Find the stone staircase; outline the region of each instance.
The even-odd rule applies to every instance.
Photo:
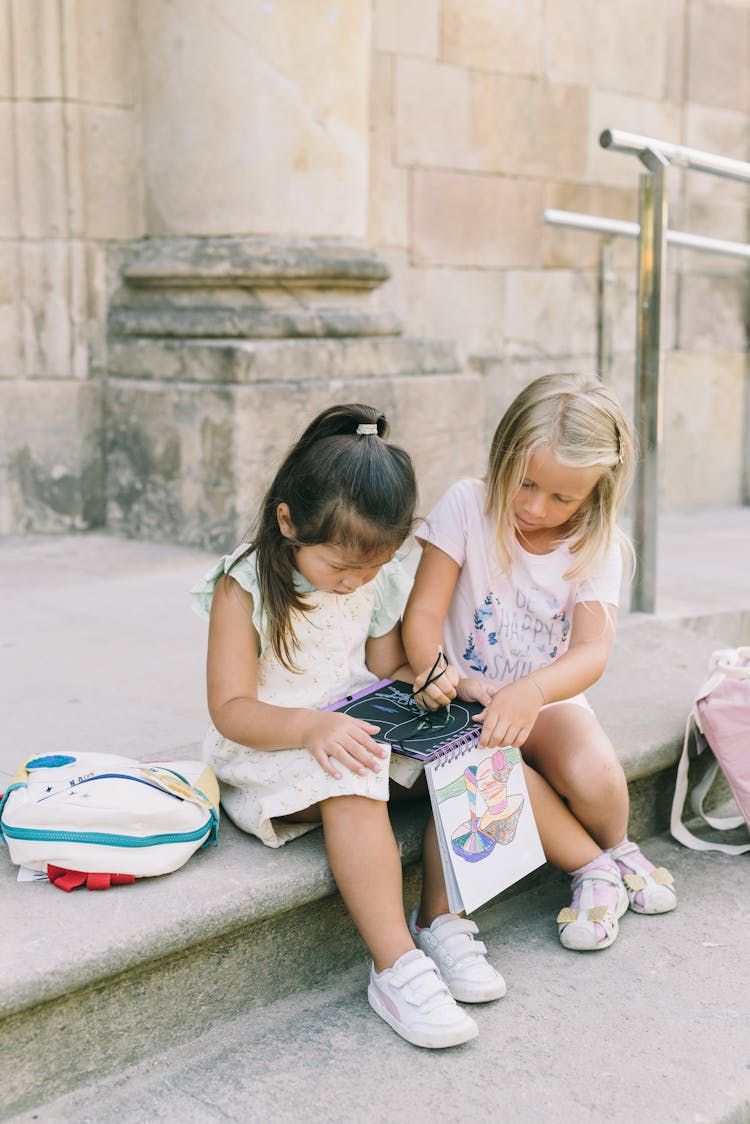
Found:
[[[468,1113],[505,1113],[524,1123],[550,1119],[631,1124],[739,1124],[750,1120],[750,1049],[745,998],[750,984],[746,939],[750,917],[750,870],[745,860],[686,851],[664,835],[685,714],[714,647],[742,641],[750,593],[744,603],[693,605],[691,625],[636,615],[624,617],[608,674],[589,694],[621,755],[632,793],[631,835],[650,839],[649,852],[676,873],[681,892],[679,910],[660,919],[626,915],[617,944],[598,956],[573,955],[558,946],[554,916],[568,893],[564,876],[545,868],[475,915],[493,959],[509,980],[506,999],[477,1009],[480,1039],[453,1051],[432,1053],[407,1046],[371,1013],[366,1001],[367,956],[334,889],[318,831],[274,854],[223,821],[219,848],[201,852],[176,874],[103,893],[62,894],[45,884],[18,884],[14,866],[0,856],[5,951],[0,977],[0,1119],[19,1121],[291,1121],[303,1113],[308,1121],[458,1120]],[[42,751],[59,742],[59,705],[78,676],[81,703],[67,706],[82,749],[90,747],[103,728],[113,730],[111,751],[132,752],[136,735],[164,755],[194,754],[203,719],[201,698],[182,704],[186,683],[199,684],[200,668],[185,637],[202,650],[202,635],[184,611],[184,589],[211,559],[184,549],[86,535],[84,539],[9,541],[0,548],[11,566],[0,581],[0,603],[15,649],[10,676],[9,732],[0,767],[10,772],[9,742]],[[405,902],[414,903],[418,890],[418,858],[425,808],[418,803],[395,809],[394,820],[405,868]],[[75,627],[79,649],[120,641],[108,651],[110,726],[103,727],[104,692],[93,657],[84,674],[52,659]],[[39,657],[58,673],[38,677],[40,705],[32,714],[20,686]],[[46,620],[45,657],[26,643],[20,625],[35,613]],[[141,644],[153,641],[155,621],[161,639],[160,679]],[[737,562],[750,541],[745,512],[738,517]],[[92,584],[109,595],[90,608]]]

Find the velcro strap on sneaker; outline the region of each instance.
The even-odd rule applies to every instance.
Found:
[[[585,881],[600,882],[607,882],[615,886],[619,886],[622,880],[618,870],[608,870],[605,868],[595,868],[583,872],[576,875],[572,883],[573,891]]]
[[[468,919],[456,916],[456,917],[442,922],[440,926],[432,930],[436,938],[440,939],[457,935],[468,935],[472,936],[478,933],[478,928],[475,922]]]
[[[627,840],[616,847],[609,850],[609,854],[613,861],[617,861],[622,859],[626,856],[640,850],[637,844],[629,840]]]
[[[401,989],[422,975],[432,974],[438,983],[441,983],[435,964],[429,957],[423,955],[398,965],[392,974],[389,981],[392,987]]]

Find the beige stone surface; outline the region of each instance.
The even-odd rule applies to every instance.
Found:
[[[681,348],[690,351],[742,351],[747,349],[747,339],[744,323],[750,296],[748,276],[728,276],[721,274],[705,275],[683,275],[679,291],[679,343]]]
[[[415,260],[421,264],[484,267],[531,267],[539,263],[543,188],[540,182],[495,176],[416,171],[414,177],[413,251]]]
[[[427,509],[452,479],[477,470],[474,414],[467,408],[474,404],[480,413],[482,380],[478,375],[447,371],[410,374],[407,369],[394,376],[344,377],[310,381],[302,377],[287,384],[282,395],[272,381],[235,387],[110,379],[107,388],[108,444],[108,525],[140,537],[222,547],[242,534],[254,515],[276,465],[304,421],[334,402],[364,400],[384,411],[392,426],[392,440],[403,445],[413,455],[420,482],[422,506]],[[451,448],[450,480],[443,459],[435,457],[435,448]],[[424,422],[429,408],[429,426]]]
[[[64,93],[62,67],[60,5],[46,0],[11,0],[10,7],[13,53],[14,94],[21,98],[60,98]]]
[[[507,353],[510,357],[555,356],[572,356],[584,350],[591,354],[595,349],[595,334],[596,312],[593,286],[585,275],[575,271],[560,270],[530,271],[515,270],[508,276],[507,295]]]
[[[440,19],[441,5],[440,0],[410,0],[406,4],[401,0],[373,0],[372,9],[373,31],[373,44],[376,50],[392,52],[400,54],[437,58],[440,47]]]
[[[573,179],[581,178],[586,159],[588,118],[588,92],[580,86],[553,85],[535,78],[477,73],[472,80],[472,114],[474,126],[475,164],[483,170],[522,176],[551,176]]]
[[[666,48],[669,10],[664,3],[653,4],[652,0],[628,0],[627,4],[616,0],[551,0],[545,5],[544,34],[546,72],[552,81],[590,86],[660,100],[665,96],[667,56]]]
[[[299,10],[289,5],[251,5],[235,0],[209,6],[198,0],[186,0],[178,8],[164,0],[140,0],[138,8],[143,84],[148,230],[154,234],[270,233],[363,236],[366,222],[368,69],[369,65],[369,2],[358,0],[343,5],[307,0],[302,35]]]
[[[412,312],[412,326],[416,334],[430,338],[446,337],[457,341],[463,355],[500,354],[506,346],[506,287],[510,277],[505,271],[493,270],[438,268],[424,268],[410,271],[409,284],[409,302]]]
[[[688,511],[714,506],[730,506],[742,503],[743,447],[748,438],[744,428],[744,404],[747,393],[747,375],[745,357],[740,353],[689,354],[676,352],[667,357],[665,373],[661,502],[663,510]]]
[[[19,255],[19,247],[17,243],[1,241],[0,246],[0,339],[2,343],[0,354],[0,379],[21,378],[24,373],[24,363],[22,347],[21,314],[21,305],[22,291],[20,283],[21,273]]]
[[[0,101],[0,237],[7,238],[16,236],[18,232],[18,220],[16,170],[15,135],[13,112],[13,103],[9,101]]]
[[[103,468],[101,438],[101,399],[98,385],[89,381],[0,381],[0,534],[32,532],[45,533],[80,530],[101,524],[103,513]]]
[[[704,1],[691,6],[691,17],[689,25],[687,70],[688,78],[687,97],[689,101],[717,107],[746,109],[750,104],[750,8],[747,4],[735,6]]]
[[[78,117],[81,145],[80,155],[83,220],[82,236],[93,240],[137,238],[144,233],[143,215],[144,211],[142,170],[140,162],[141,143],[139,119],[129,108],[83,105],[72,109],[72,113]]]
[[[65,236],[68,230],[65,143],[63,108],[60,101],[37,101],[19,100],[14,103],[15,133],[20,221],[19,225],[23,236],[29,238],[54,238]]]
[[[65,0],[62,9],[64,53],[64,75],[66,96],[75,100],[102,105],[133,106],[137,103],[139,94],[135,4],[129,0]]]
[[[544,205],[547,208],[634,222],[638,219],[637,189],[612,187],[595,184],[581,184],[555,180],[546,182]],[[600,235],[545,225],[542,243],[542,262],[545,269],[563,268],[595,270],[598,264]],[[636,256],[635,241],[618,237],[611,242],[611,266],[619,271],[631,271],[635,268]]]
[[[466,68],[416,58],[400,57],[395,64],[396,161],[402,165],[455,168],[475,168],[478,162],[473,143],[471,92],[471,78]]]
[[[13,94],[11,60],[12,54],[11,47],[10,0],[0,0],[0,97],[9,97]]]
[[[545,11],[542,0],[526,0],[522,5],[513,0],[475,0],[470,4],[457,0],[443,0],[442,12],[441,56],[448,61],[475,69],[538,75],[542,69],[542,36]]]
[[[375,51],[372,60],[372,76],[370,90],[370,125],[368,215],[368,238],[382,247],[406,246],[409,238],[409,172],[395,163],[396,137],[394,114],[394,60],[392,55]]]
[[[69,244],[65,240],[21,243],[21,262],[23,274],[23,328],[26,375],[32,377],[55,377],[65,378],[70,375],[73,320],[70,305],[70,263]]]

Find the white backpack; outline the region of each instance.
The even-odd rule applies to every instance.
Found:
[[[90,889],[107,888],[111,882],[132,882],[135,877],[160,875],[179,869],[198,848],[217,841],[219,816],[219,789],[211,767],[200,761],[141,762],[127,757],[95,753],[61,753],[32,758],[18,769],[0,805],[0,834],[7,845],[12,863],[47,873],[56,885],[68,891],[85,882]]]

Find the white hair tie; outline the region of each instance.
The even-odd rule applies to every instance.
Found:
[[[378,432],[378,428],[377,424],[369,423],[361,423],[357,426],[356,433],[358,435],[373,435],[377,436]]]

